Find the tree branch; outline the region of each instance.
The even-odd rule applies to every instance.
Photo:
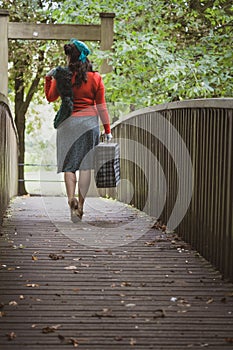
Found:
[[[41,78],[41,74],[43,71],[43,67],[42,63],[44,59],[44,53],[45,52],[41,51],[39,53],[39,63],[37,72],[35,77],[30,86],[24,102],[22,105],[22,109],[25,114],[26,114],[27,110],[35,92],[36,92],[38,86]]]

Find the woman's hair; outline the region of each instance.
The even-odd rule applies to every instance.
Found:
[[[65,44],[64,47],[64,51],[66,56],[70,56],[68,57],[70,58],[68,68],[73,72],[77,72],[74,86],[75,85],[79,87],[81,86],[82,82],[87,82],[87,72],[92,71],[92,65],[90,61],[86,57],[86,62],[83,63],[83,62],[79,60],[80,52],[75,46],[74,44]]]

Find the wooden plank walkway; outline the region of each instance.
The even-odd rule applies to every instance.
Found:
[[[205,348],[216,350],[233,349],[233,285],[222,281],[220,274],[212,268],[210,264],[174,234],[168,234],[151,227],[154,219],[128,206],[109,200],[94,198],[88,199],[83,222],[75,224],[69,222],[69,214],[64,198],[20,197],[12,202],[0,231],[0,349],[63,350],[74,348],[96,350],[162,349],[167,350],[196,349]]]

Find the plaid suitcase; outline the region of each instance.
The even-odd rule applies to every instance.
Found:
[[[119,144],[115,143],[107,143],[101,142],[96,146],[95,155],[95,168],[94,172],[96,184],[97,188],[108,188],[115,187],[119,184],[120,178],[120,151]]]

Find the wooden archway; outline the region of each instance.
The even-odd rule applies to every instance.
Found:
[[[101,25],[86,25],[64,24],[45,24],[9,22],[9,12],[6,10],[0,10],[0,40],[1,44],[0,53],[0,95],[7,98],[8,92],[8,43],[9,39],[34,40],[70,40],[70,38],[75,37],[83,41],[99,41],[101,50],[110,50],[113,43],[113,20],[115,16],[114,13],[100,13]],[[25,144],[24,136],[25,132],[25,128],[21,128],[23,124],[25,127],[25,120],[22,121],[22,115],[17,117],[17,127],[19,138],[18,176],[19,180],[18,193],[23,194],[27,193],[24,184],[24,168],[22,165],[24,164]],[[101,73],[106,73],[112,70],[111,69],[106,60],[101,67]]]
[[[9,22],[9,12],[6,10],[0,10],[0,41],[1,45],[0,56],[0,92],[7,97],[8,89],[8,39],[35,40],[68,40],[73,37],[77,37],[79,40],[86,41],[100,41],[100,46],[101,50],[110,50],[113,43],[113,20],[116,14],[112,13],[100,13],[101,25],[86,25],[64,24],[39,24],[29,23]],[[101,70],[103,74],[108,72],[112,69],[105,61]]]

